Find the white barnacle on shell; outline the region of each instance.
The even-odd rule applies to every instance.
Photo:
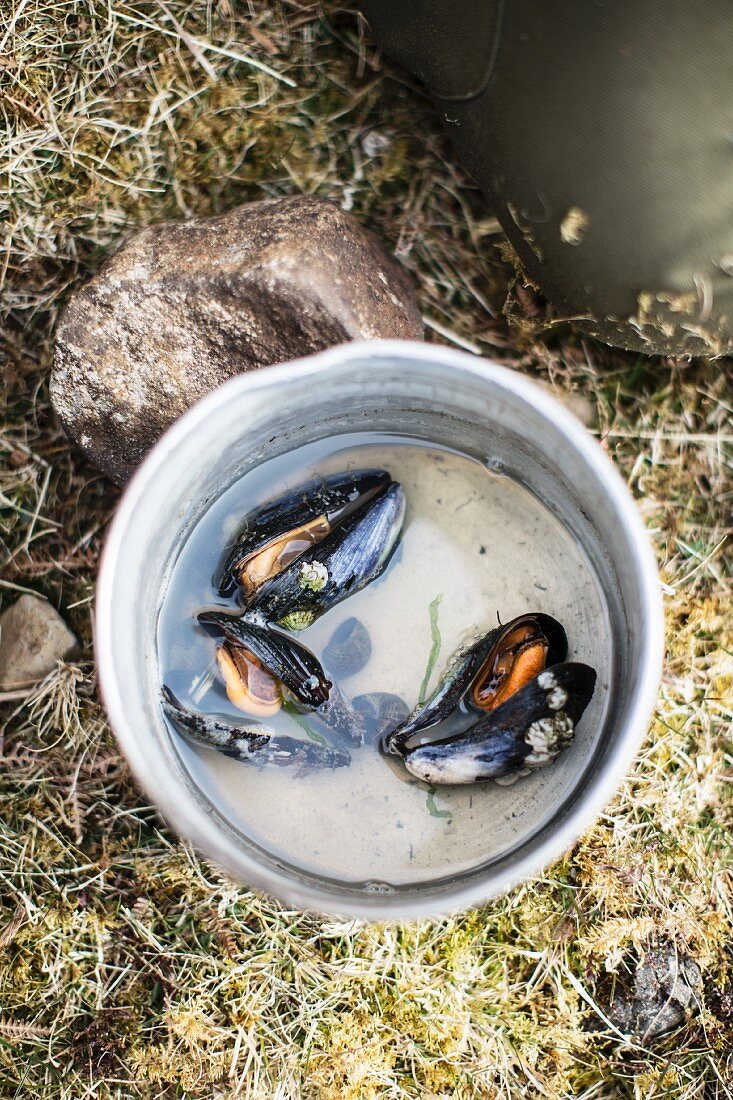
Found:
[[[554,711],[559,711],[567,703],[568,697],[567,691],[558,684],[549,694],[547,698],[547,702],[550,709]]]
[[[328,569],[324,564],[318,561],[305,562],[301,565],[298,578],[298,582],[301,588],[311,590],[317,592],[322,590],[328,582]]]
[[[531,768],[538,768],[552,762],[572,739],[574,731],[574,722],[565,712],[559,711],[551,716],[539,719],[531,724],[525,734],[525,739],[530,746],[531,752],[525,757],[524,765]]]
[[[567,691],[557,683],[556,676],[551,669],[544,669],[537,677],[537,682],[540,688],[548,692],[547,700],[547,704],[550,709],[554,711],[559,711],[566,703],[568,699]]]

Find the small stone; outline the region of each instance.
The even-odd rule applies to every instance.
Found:
[[[701,972],[696,962],[687,955],[678,955],[673,946],[669,944],[655,950],[648,950],[643,959],[636,966],[631,987],[618,989],[608,1010],[609,1019],[619,1030],[648,1042],[666,1034],[678,1027],[698,1010],[702,983]]]
[[[55,668],[57,662],[69,659],[78,648],[77,640],[60,615],[47,600],[28,594],[22,596],[0,615],[0,691],[10,691],[27,687],[41,680]]]
[[[352,675],[362,670],[370,660],[372,649],[370,636],[365,626],[356,617],[350,617],[342,622],[335,630],[324,650],[323,657],[330,672],[338,676]]]
[[[403,723],[409,713],[409,708],[402,698],[392,693],[377,692],[356,696],[352,702],[353,708],[362,718],[365,728],[365,737],[368,741],[375,742],[385,737]]]
[[[137,232],[68,303],[59,325],[51,387],[52,401],[67,432],[96,465],[120,485],[127,480],[159,435],[194,403],[224,381],[244,371],[305,356],[349,340],[384,338],[422,338],[423,326],[409,278],[376,237],[336,205],[312,196],[295,196],[247,204],[216,217],[164,223]]]

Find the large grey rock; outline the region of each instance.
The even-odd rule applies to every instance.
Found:
[[[298,196],[243,205],[222,216],[161,224],[136,233],[68,303],[58,329],[50,395],[65,428],[95,464],[120,484],[126,480],[160,434],[186,409],[225,380],[241,372],[306,355],[344,341],[375,338],[422,338],[422,322],[408,277],[375,237],[336,205],[314,197]]]
[[[10,691],[28,686],[42,679],[55,668],[57,661],[71,658],[78,646],[77,640],[60,615],[47,600],[28,594],[22,596],[0,615],[0,691]]]
[[[618,988],[609,1008],[609,1018],[620,1030],[649,1042],[678,1027],[699,1008],[702,981],[700,969],[691,957],[677,954],[672,945],[666,944],[657,949],[648,950],[643,960],[637,963],[631,986]]]

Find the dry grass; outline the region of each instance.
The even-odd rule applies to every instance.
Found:
[[[204,3],[187,0],[16,0],[0,12],[0,87],[4,393],[0,454],[0,596],[7,601],[26,588],[46,594],[89,644],[95,565],[115,493],[69,448],[49,410],[46,387],[54,323],[65,298],[127,230],[153,220],[221,209],[257,197],[303,190],[334,198],[380,230],[416,277],[425,314],[437,337],[449,328],[458,343],[492,354],[565,390],[581,390],[597,404],[601,437],[641,502],[668,588],[669,652],[658,712],[634,774],[595,828],[545,875],[486,908],[454,920],[374,927],[342,924],[284,910],[233,885],[177,841],[141,801],[104,723],[90,662],[59,670],[28,698],[5,701],[0,782],[0,1097],[250,1097],[327,1100],[445,1097],[721,1098],[733,1095],[732,856],[733,624],[730,611],[731,421],[729,364],[656,362],[602,348],[564,331],[541,340],[506,324],[500,309],[510,276],[496,251],[497,225],[451,160],[430,108],[404,76],[378,62],[354,15],[296,0]],[[623,984],[639,955],[663,940],[696,957],[705,978],[700,1011],[674,1035],[650,1046],[619,1034],[603,1019],[614,982]],[[542,308],[520,287],[515,295],[531,313]]]

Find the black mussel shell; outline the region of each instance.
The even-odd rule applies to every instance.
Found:
[[[251,604],[251,610],[260,613],[268,620],[291,630],[304,629],[319,616],[378,577],[386,567],[398,543],[405,510],[404,492],[399,484],[392,482],[359,505],[320,543],[311,547],[283,571],[264,583],[257,592]]]
[[[494,629],[471,644],[459,650],[450,663],[446,672],[432,696],[413,710],[408,717],[386,740],[384,746],[386,751],[401,754],[410,738],[447,719],[463,703],[469,711],[477,710],[470,698],[473,687],[492,654],[500,647],[503,640],[524,623],[536,625],[538,632],[547,640],[548,650],[545,663],[547,667],[565,660],[568,648],[565,630],[557,620],[543,613],[533,613],[520,616]]]
[[[247,648],[260,660],[265,668],[282,683],[295,698],[307,707],[316,708],[327,702],[332,685],[319,661],[308,648],[290,636],[270,627],[253,622],[245,615],[203,610],[196,615],[198,622],[222,631],[228,639]]]
[[[189,710],[181,705],[168,687],[164,686],[162,690],[162,706],[165,714],[179,731],[195,743],[215,749],[227,757],[258,767],[271,766],[282,767],[295,765],[304,773],[317,768],[333,768],[347,766],[352,762],[349,753],[342,749],[285,736],[280,737],[224,722],[209,715],[203,715]]]
[[[319,516],[325,516],[331,525],[343,518],[351,508],[389,483],[390,475],[385,471],[376,469],[351,471],[313,479],[250,512],[245,516],[238,533],[226,550],[214,576],[213,583],[221,596],[232,594],[238,583],[236,573],[242,562],[270,542],[307,523]]]
[[[487,712],[468,730],[453,737],[414,747],[405,754],[405,765],[409,772],[424,781],[436,785],[468,784],[512,774],[526,768],[534,770],[551,763],[572,741],[578,723],[594,692],[596,673],[589,665],[566,663],[547,668],[494,710]]]
[[[224,722],[211,716],[190,710],[181,704],[170,688],[164,685],[162,689],[162,707],[165,714],[178,729],[200,744],[237,753],[240,759],[245,759],[268,744],[271,738],[270,732],[261,727],[251,729]]]
[[[319,769],[332,769],[349,766],[351,762],[351,756],[345,749],[285,736],[277,736],[264,749],[253,758],[252,763],[280,767],[297,766],[301,775]],[[260,760],[260,756],[265,758]]]
[[[353,709],[362,717],[364,725],[364,739],[372,743],[380,741],[404,721],[409,712],[409,708],[404,700],[396,694],[384,692],[374,692],[356,696],[352,702]]]
[[[352,675],[362,670],[367,664],[371,656],[372,648],[370,636],[365,626],[356,617],[349,617],[337,627],[323,651],[323,659],[330,673],[340,676]]]

